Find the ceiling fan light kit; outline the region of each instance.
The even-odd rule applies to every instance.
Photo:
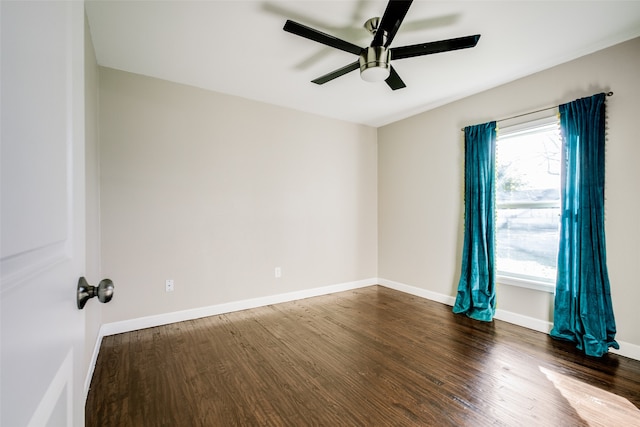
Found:
[[[364,49],[359,58],[360,70],[360,74],[362,79],[368,82],[379,82],[384,81],[390,76],[390,50],[389,50],[383,46],[374,46]]]
[[[401,59],[455,50],[475,47],[481,35],[476,35],[394,48],[389,48],[413,0],[390,0],[382,18],[375,17],[366,21],[364,27],[374,36],[370,46],[362,48],[354,44],[290,20],[286,21],[283,29],[288,32],[358,56],[359,60],[315,79],[311,82],[321,85],[359,68],[362,79],[368,82],[376,82],[385,81],[392,91],[407,87],[391,64],[391,60]]]

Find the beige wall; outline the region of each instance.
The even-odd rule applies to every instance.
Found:
[[[614,91],[616,95],[607,99],[608,131],[606,170],[606,221],[608,264],[619,340],[640,345],[640,331],[637,305],[640,300],[640,222],[636,219],[640,208],[640,168],[638,164],[640,149],[636,127],[640,113],[640,85],[637,80],[640,67],[640,38],[630,41],[514,82],[378,129],[379,159],[379,277],[454,297],[459,276],[463,228],[463,143],[461,127],[520,114],[608,90]],[[545,321],[551,321],[553,296],[548,293],[507,286],[498,285],[498,308]]]
[[[100,68],[100,118],[102,274],[114,280],[116,291],[112,302],[102,308],[105,323],[372,278],[377,276],[377,138],[375,129],[110,69]],[[165,293],[165,279],[175,280],[175,292]],[[274,267],[282,268],[282,278],[274,279]]]

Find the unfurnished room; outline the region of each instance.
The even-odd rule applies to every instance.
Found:
[[[637,122],[640,115],[640,1],[168,0],[69,0],[35,1],[1,0],[0,426],[67,426],[640,426],[640,173]]]

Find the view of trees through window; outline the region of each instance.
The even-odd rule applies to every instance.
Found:
[[[506,133],[502,136],[498,131],[496,155],[496,253],[498,274],[514,277],[555,283],[559,233],[560,207],[561,140],[559,133],[558,122],[518,132]]]

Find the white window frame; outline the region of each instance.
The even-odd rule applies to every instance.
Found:
[[[498,122],[497,138],[496,145],[500,137],[512,136],[525,134],[546,126],[559,126],[558,109],[555,108],[506,120]],[[500,284],[530,289],[552,293],[555,293],[555,282],[551,282],[540,280],[534,277],[529,277],[517,275],[510,275],[505,272],[501,272],[496,269],[496,282]],[[496,201],[496,213],[498,209],[498,205]],[[525,208],[524,204],[518,204]],[[541,205],[536,202],[536,206]]]

